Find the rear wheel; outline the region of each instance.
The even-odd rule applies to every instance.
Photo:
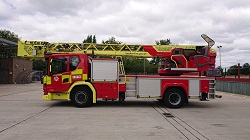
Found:
[[[165,104],[169,107],[172,108],[178,108],[182,106],[184,102],[184,93],[180,90],[176,88],[172,88],[172,89],[167,90],[164,95],[164,99],[163,99]]]
[[[92,103],[93,98],[92,93],[92,91],[87,87],[77,87],[73,89],[71,93],[71,100],[73,104],[77,107],[86,107],[91,105]]]

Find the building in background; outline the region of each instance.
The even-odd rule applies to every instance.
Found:
[[[32,61],[23,59],[18,57],[16,57],[17,51],[17,43],[1,38],[0,39],[0,84],[4,84],[23,83],[30,83],[32,80],[32,74],[31,76],[32,70]]]

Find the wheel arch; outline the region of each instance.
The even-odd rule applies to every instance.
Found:
[[[87,87],[92,91],[93,97],[93,101],[91,102],[96,103],[96,91],[94,87],[91,83],[83,81],[78,81],[74,83],[73,83],[69,89],[68,92],[69,95],[70,93],[69,99],[71,96],[71,91],[76,88],[82,86]]]
[[[184,92],[184,97],[186,100],[188,96],[187,95],[187,91],[186,93],[185,87],[184,87],[180,85],[178,86],[169,86],[165,88],[162,94],[162,97],[164,97],[164,96],[168,90],[173,89],[178,89],[182,91],[183,94]]]
[[[186,100],[187,102],[187,95],[183,87],[179,86],[169,86],[169,87],[165,89],[163,96],[163,98],[162,98],[164,102],[167,106],[167,107],[174,108],[180,108],[185,102]]]

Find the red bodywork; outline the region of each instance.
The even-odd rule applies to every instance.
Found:
[[[167,66],[167,65],[163,63],[158,71],[158,74],[163,76],[164,75],[182,75],[183,73],[192,72],[200,72],[206,71],[210,68],[214,68],[215,64],[216,52],[210,52],[210,50],[209,49],[207,55],[203,55],[205,54],[205,46],[197,46],[198,49],[199,47],[199,51],[194,49],[193,49],[173,48],[170,52],[157,52],[155,48],[152,46],[143,46],[144,50],[150,54],[151,56],[160,58],[165,61],[171,63],[171,66]],[[171,68],[194,68],[196,69],[191,69],[171,70]]]
[[[77,56],[79,59],[79,63],[76,69],[77,70],[81,69],[83,74],[75,74],[71,72],[75,72],[74,71],[70,71],[70,67],[69,63],[66,64],[66,71],[59,74],[51,74],[49,70],[46,71],[48,71],[45,78],[49,78],[51,79],[51,83],[50,84],[46,83],[44,84],[43,89],[45,93],[45,94],[49,92],[55,93],[56,92],[67,92],[72,83],[76,82],[74,81],[78,81],[82,80],[82,75],[84,74],[88,75],[89,71],[89,67],[90,65],[88,61],[88,57],[87,54],[81,54],[83,55],[75,54],[54,54],[52,55],[48,54],[50,55],[45,55],[45,58],[48,63],[49,61],[50,62],[52,58],[59,58],[63,57],[67,59],[67,63],[68,62],[69,62],[69,58],[71,56]],[[47,68],[51,67],[50,66],[49,63],[47,64]]]
[[[89,60],[90,58],[85,54],[55,54],[51,55],[46,55],[45,58],[47,62],[51,62],[55,58],[65,60],[67,63],[65,72],[57,74],[52,74],[49,70],[45,78],[51,78],[49,85],[47,79],[47,83],[45,83],[43,88],[44,90],[44,94],[51,93],[68,93],[69,88],[71,87],[74,82],[79,81],[84,81],[88,82],[92,84],[96,92],[96,98],[105,99],[109,99],[114,100],[119,98],[121,94],[125,94],[126,90],[127,90],[125,82],[115,81],[91,81],[91,64]],[[160,82],[158,87],[160,91],[159,96],[162,99],[166,90],[170,88],[176,87],[181,89],[185,93],[189,96],[190,84],[190,79],[195,79],[199,81],[199,92],[197,92],[197,96],[200,93],[209,93],[209,80],[205,77],[190,75],[192,76],[130,76],[139,79],[137,78],[154,79],[158,79]],[[77,67],[73,70],[71,70],[70,65],[70,56],[78,57],[79,61]],[[178,55],[180,56],[175,56],[170,59],[176,59],[180,66],[184,67],[187,65],[183,65],[186,60],[181,58],[184,55]],[[195,62],[191,58],[188,62],[189,67]],[[169,55],[172,53],[165,53],[161,52],[160,56]],[[86,79],[82,79],[84,75],[86,75]],[[48,69],[50,66],[48,63]],[[161,72],[162,69],[158,70]],[[174,71],[175,72],[179,73],[178,71]],[[93,60],[98,60],[97,58]],[[113,61],[115,60],[110,60]]]
[[[93,86],[95,87],[97,94],[97,98],[113,99],[117,99],[118,97],[118,91],[119,89],[118,82],[93,82]]]
[[[162,87],[161,91],[162,91],[161,95],[163,98],[164,92],[165,92],[167,88],[172,87],[182,87],[184,89],[185,93],[188,93],[188,80],[176,80],[170,79],[172,80],[162,80],[161,84],[162,82]]]
[[[51,93],[55,93],[68,92],[69,89],[72,84],[77,81],[82,81],[82,77],[85,73],[89,78],[90,74],[90,67],[91,69],[90,63],[89,63],[87,54],[54,54],[52,55],[45,55],[45,59],[49,62],[54,58],[59,58],[63,57],[63,58],[67,59],[67,61],[66,72],[64,72],[57,74],[51,74],[48,69],[48,73],[46,78],[50,77],[48,78],[52,79],[50,84],[45,83],[43,87],[44,93],[44,95],[46,95],[50,92]],[[113,82],[101,81],[103,82],[97,81],[92,81],[92,85],[93,85],[97,93],[97,98],[110,99],[117,99],[118,97],[118,93],[121,92],[123,93],[126,92],[126,84],[122,83],[118,83],[117,81]],[[77,56],[79,59],[79,63],[75,70],[71,71],[70,70],[69,60],[70,56]],[[100,58],[96,59],[96,58],[93,60],[108,60],[108,59]],[[74,72],[78,70],[83,71],[79,74]],[[48,68],[50,67],[48,63]],[[115,61],[113,60],[115,59],[110,59],[111,60]],[[48,76],[51,75],[53,76]]]

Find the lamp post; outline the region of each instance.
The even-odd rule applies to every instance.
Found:
[[[145,68],[145,58],[142,59],[144,59],[144,76],[146,72],[145,71],[146,71]]]
[[[223,74],[223,70],[221,66],[221,50],[222,46],[217,46],[218,50],[219,48],[220,60],[220,72],[222,76]]]
[[[217,46],[217,48],[219,48],[220,60],[220,68],[222,68],[221,65],[221,50],[222,46]]]

